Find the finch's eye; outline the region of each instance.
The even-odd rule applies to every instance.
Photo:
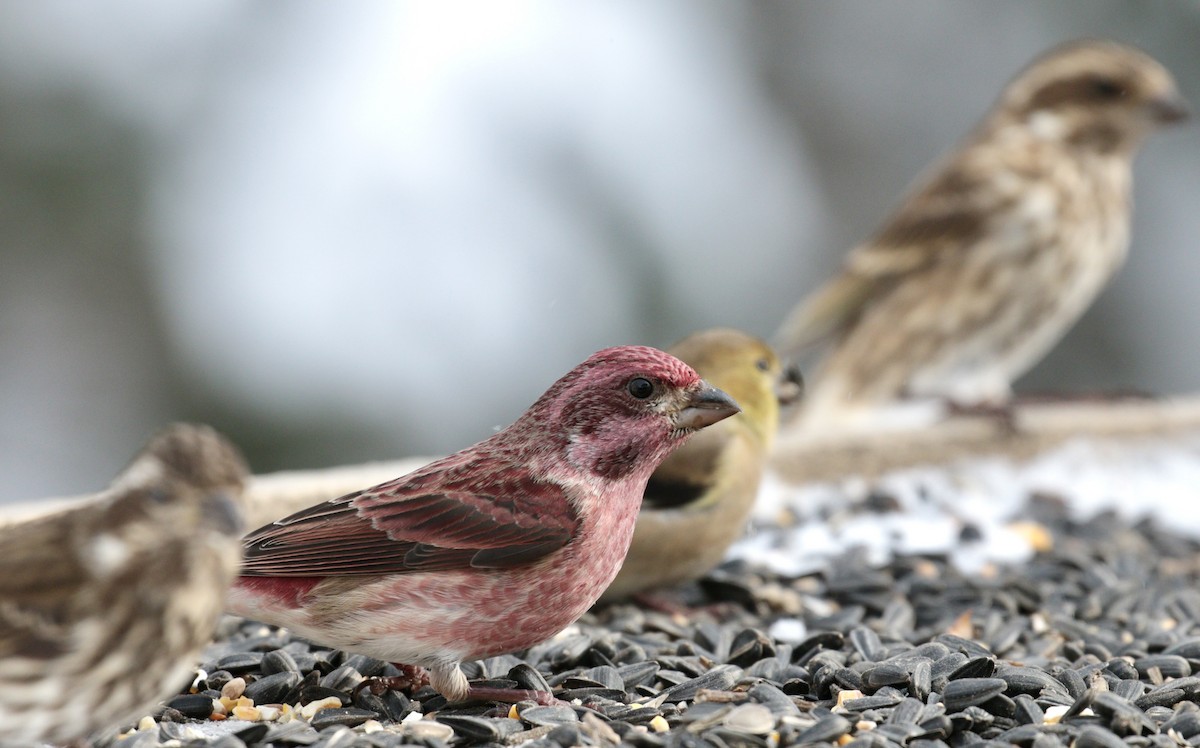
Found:
[[[1113,79],[1100,77],[1092,80],[1091,83],[1092,92],[1097,98],[1110,100],[1119,98],[1125,95],[1125,88],[1119,83]]]
[[[760,359],[756,361],[755,365],[758,370],[762,372],[767,372],[770,368],[770,362],[766,359]]]
[[[638,377],[629,381],[627,385],[627,390],[634,398],[642,400],[649,398],[652,394],[654,390],[653,384],[646,378]]]

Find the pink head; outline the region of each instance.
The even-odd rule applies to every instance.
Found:
[[[569,463],[600,478],[618,480],[638,474],[647,478],[663,459],[692,433],[738,412],[739,408],[729,396],[704,382],[691,367],[667,353],[641,345],[602,349],[553,384],[512,428],[518,431],[538,431],[544,447],[554,451],[564,449]]]

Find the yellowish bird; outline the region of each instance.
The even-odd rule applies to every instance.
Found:
[[[658,468],[647,485],[632,544],[620,572],[600,600],[611,601],[656,588],[669,587],[698,578],[721,562],[729,546],[742,535],[756,496],[764,467],[778,427],[780,401],[788,402],[799,394],[798,382],[785,376],[778,358],[766,342],[736,330],[719,328],[691,334],[668,351],[693,367],[707,382],[733,396],[743,412],[697,434]]]

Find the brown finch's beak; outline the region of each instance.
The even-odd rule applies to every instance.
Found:
[[[697,430],[718,422],[741,411],[736,402],[724,392],[701,380],[698,389],[690,393],[685,405],[675,417],[674,424],[677,429]]]
[[[238,505],[231,496],[223,492],[206,497],[204,506],[205,516],[208,523],[222,532],[232,535],[241,535],[245,529],[242,514]]]
[[[1190,115],[1190,111],[1186,101],[1178,94],[1173,93],[1151,100],[1149,104],[1151,115],[1155,121],[1162,123],[1172,123],[1187,119]]]

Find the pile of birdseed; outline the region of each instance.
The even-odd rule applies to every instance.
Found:
[[[864,553],[841,554],[820,570],[792,576],[738,562],[728,563],[669,602],[689,608],[686,614],[623,604],[593,611],[554,640],[520,654],[463,664],[468,677],[499,685],[552,690],[566,705],[449,705],[427,687],[408,695],[354,690],[363,677],[397,673],[389,664],[308,644],[278,629],[231,619],[209,649],[193,692],[175,698],[161,715],[118,743],[126,748],[156,745],[279,746],[518,745],[737,745],[964,746],[986,741],[1027,746],[1200,745],[1200,590],[1200,544],[1147,521],[1132,523],[1112,512],[1079,521],[1057,500],[1035,496],[1023,510],[1025,520],[1046,530],[1053,545],[1022,563],[964,571],[944,554],[895,554],[885,566],[873,565]],[[246,722],[233,714],[274,721]]]
[[[1077,520],[1114,509],[1132,521],[1146,516],[1194,537],[1200,537],[1200,513],[1191,510],[1200,494],[1200,432],[1164,438],[1126,439],[1081,439],[1070,441],[1031,460],[1017,461],[1002,457],[980,457],[937,466],[919,466],[893,471],[871,481],[854,475],[838,481],[790,485],[767,473],[755,506],[753,530],[730,550],[730,556],[794,577],[823,568],[849,548],[861,548],[873,565],[884,566],[896,555],[947,554],[958,568],[976,572],[993,563],[1017,564],[1030,559],[1047,541],[1038,528],[1027,523],[1023,506],[1030,496],[1059,497]]]

